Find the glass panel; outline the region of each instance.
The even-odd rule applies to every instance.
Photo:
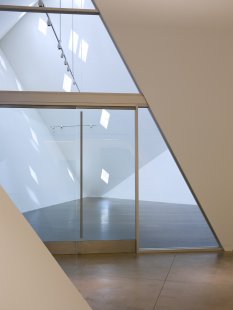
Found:
[[[30,6],[34,5],[37,1],[27,0],[0,0],[0,5],[14,5],[19,6],[17,5],[26,6]]]
[[[45,6],[48,7],[53,7],[60,8],[58,7],[65,8],[84,9],[95,9],[95,8],[91,0],[43,0]]]
[[[99,16],[92,16],[60,14],[19,13],[10,12],[0,12],[0,90],[48,91],[75,92],[96,92],[129,93],[139,93],[121,58],[114,45]]]
[[[91,0],[43,0],[39,1],[25,0],[0,0],[0,5],[7,5],[26,6],[39,6],[39,2],[42,6],[43,3],[45,7],[65,8],[70,8],[79,9],[77,8],[84,9],[95,9],[95,8]]]
[[[40,109],[0,108],[0,142],[1,146],[0,155],[0,183],[11,198],[15,204],[24,215],[43,241],[72,241],[79,239],[79,220],[77,215],[79,214],[79,167],[77,163],[79,162],[79,120],[75,110],[53,109]]]
[[[83,115],[84,132],[83,135],[83,169],[84,173],[83,177],[84,195],[83,205],[84,215],[84,240],[135,240],[135,124],[135,112],[127,110],[100,109],[98,110],[84,110]]]
[[[219,247],[214,236],[198,206],[182,176],[162,137],[148,109],[139,109],[139,195],[140,199],[139,203],[140,217],[140,248],[194,248]]]

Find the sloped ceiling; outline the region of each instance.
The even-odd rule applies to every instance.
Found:
[[[15,25],[24,15],[26,13],[18,12],[6,12],[2,11],[4,12],[0,12],[0,39],[2,39]],[[33,6],[38,1],[28,0],[21,0],[20,2],[17,0],[6,1],[0,0],[0,5],[7,5],[5,4],[14,5]]]
[[[218,237],[225,250],[233,250],[233,207],[232,185],[233,181],[233,89],[232,85],[233,75],[233,2],[225,0],[192,0],[188,1],[174,0],[161,1],[151,0],[138,1],[128,0],[96,0],[95,2],[110,32],[154,114],[178,160]]]

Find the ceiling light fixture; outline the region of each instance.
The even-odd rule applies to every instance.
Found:
[[[62,50],[61,41],[59,39],[58,43],[57,48],[58,46],[58,50]]]
[[[48,16],[47,25],[48,26],[52,26],[52,24],[50,18]]]
[[[61,41],[58,36],[53,25],[48,13],[46,13],[47,17],[47,26],[50,26],[52,29],[55,37],[57,41],[57,46],[58,50],[61,50],[61,58],[64,58],[64,65],[68,66],[67,67],[67,71],[70,72],[71,78],[73,81],[73,85],[75,85],[80,93],[80,90],[74,76],[73,70],[71,70],[71,68],[68,62],[63,48],[62,47]],[[38,6],[41,7],[45,7],[45,6],[42,0],[39,0],[38,2]]]
[[[39,0],[38,3],[39,8],[40,7],[44,7],[44,4],[42,0]]]

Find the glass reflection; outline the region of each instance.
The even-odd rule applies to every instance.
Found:
[[[140,221],[140,248],[194,248],[219,247],[208,225],[177,166],[158,129],[148,109],[139,109],[139,195],[140,199],[139,203]]]

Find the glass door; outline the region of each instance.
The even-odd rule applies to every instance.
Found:
[[[1,132],[0,138],[2,147],[0,166],[0,183],[42,240],[53,253],[66,253],[117,252],[135,252],[135,110],[106,109],[22,108],[0,108]]]
[[[0,115],[1,131],[0,140],[3,150],[0,163],[0,183],[17,207],[23,214],[42,240],[47,244],[51,251],[61,251],[65,248],[72,253],[75,251],[75,241],[79,239],[79,205],[80,197],[79,185],[80,181],[79,174],[79,165],[78,165],[80,150],[80,131],[79,116],[76,109],[8,108],[0,108]]]
[[[81,171],[81,207],[80,214],[82,221],[80,222],[82,243],[77,244],[79,252],[98,252],[102,251],[113,252],[124,251],[135,252],[135,110],[105,109],[85,109],[80,111],[81,135],[80,141]]]

